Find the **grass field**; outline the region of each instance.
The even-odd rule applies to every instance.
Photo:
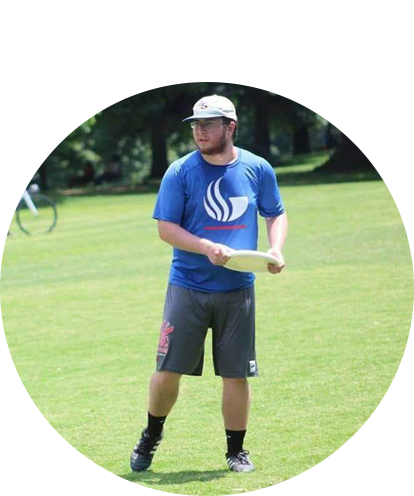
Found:
[[[183,378],[180,399],[167,421],[165,438],[148,473],[131,475],[128,457],[146,420],[148,380],[153,370],[171,253],[170,247],[158,240],[156,224],[151,218],[155,194],[63,198],[59,204],[59,222],[53,234],[29,238],[18,231],[14,223],[5,248],[1,276],[1,309],[8,343],[19,375],[33,400],[51,425],[76,449],[107,470],[134,483],[169,492],[198,495],[222,495],[251,491],[276,484],[307,470],[337,450],[364,424],[381,400],[390,385],[403,354],[411,322],[413,299],[413,275],[409,246],[399,213],[385,185],[380,181],[283,186],[283,175],[279,178],[290,221],[290,233],[285,249],[287,268],[281,276],[259,275],[257,279],[257,348],[260,377],[251,380],[253,401],[246,445],[258,470],[249,474],[231,474],[225,466],[225,439],[220,412],[221,383],[213,374],[210,353],[207,354],[203,378]],[[262,222],[259,249],[267,246]]]

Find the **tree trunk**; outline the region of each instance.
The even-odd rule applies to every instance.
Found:
[[[48,182],[48,175],[47,164],[45,163],[44,162],[38,170],[37,173],[39,175],[40,181],[40,188],[43,190],[47,190],[49,185]]]
[[[150,132],[151,136],[150,135],[152,154],[152,163],[150,177],[159,179],[163,177],[164,174],[168,167],[167,150],[167,139],[165,127],[165,124],[160,121],[156,121],[152,123]]]
[[[334,136],[333,131],[333,125],[329,122],[328,121],[325,133],[325,147],[326,149],[330,149],[334,148],[337,144],[338,136]]]
[[[392,83],[348,83],[348,98],[345,105],[344,118],[342,124],[342,141],[329,161],[324,165],[323,169],[335,172],[350,172],[362,170],[370,170],[385,166],[394,166],[405,160],[414,160],[414,155],[409,145],[403,136],[398,124],[398,117],[396,99],[394,95],[394,88]]]
[[[305,124],[300,124],[296,127],[295,127],[293,139],[293,154],[298,154],[309,153],[311,150],[310,144],[309,127]]]
[[[265,158],[266,160],[271,161],[270,142],[270,120],[268,102],[261,91],[257,96],[254,107],[255,109],[255,142],[254,140],[255,153]]]

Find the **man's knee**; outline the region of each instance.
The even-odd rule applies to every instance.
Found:
[[[226,387],[244,387],[249,384],[248,383],[248,379],[246,378],[229,378],[223,377],[223,386]]]
[[[152,378],[152,382],[162,387],[165,387],[178,385],[181,378],[181,374],[171,372],[167,371],[156,371],[153,376]]]
[[[223,398],[237,397],[242,398],[247,398],[250,393],[250,386],[247,378],[223,378]]]

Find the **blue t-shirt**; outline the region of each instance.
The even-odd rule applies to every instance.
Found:
[[[284,213],[284,206],[280,195],[274,170],[266,160],[245,150],[237,148],[238,156],[236,162],[223,166],[211,165],[204,159],[199,151],[195,151],[172,163],[166,172],[162,180],[153,216],[157,220],[166,221],[177,224],[194,235],[237,249],[256,250],[258,237],[258,211],[262,217],[275,217]],[[237,272],[212,264],[207,256],[188,252],[174,247],[169,282],[190,289],[207,292],[217,292],[230,291],[249,287],[253,285],[255,278],[254,273]]]

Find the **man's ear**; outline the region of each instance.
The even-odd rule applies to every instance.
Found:
[[[231,134],[231,135],[234,139],[234,134],[236,125],[235,125],[234,121],[231,121],[229,125],[228,126],[227,130],[230,130]]]

